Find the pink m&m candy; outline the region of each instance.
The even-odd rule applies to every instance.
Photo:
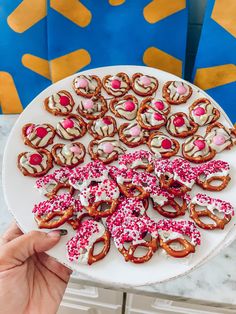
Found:
[[[106,117],[102,118],[103,123],[107,125],[111,125],[112,123],[111,119],[109,117]]]
[[[170,149],[172,145],[172,142],[168,139],[164,139],[161,144],[162,148],[166,149]]]
[[[37,165],[41,164],[42,160],[42,156],[39,154],[35,153],[35,154],[30,155],[29,159],[29,163],[32,165]]]
[[[81,153],[81,149],[77,146],[75,145],[71,147],[70,150],[70,151],[76,155],[82,154]]]
[[[121,85],[121,81],[117,79],[115,79],[111,81],[111,87],[115,89],[119,89]]]
[[[135,108],[135,104],[131,101],[126,101],[124,104],[124,106],[125,110],[130,112],[134,110]]]
[[[164,103],[161,101],[156,101],[154,104],[156,109],[161,110],[165,109],[164,108]]]
[[[199,150],[203,150],[204,149],[206,145],[204,141],[202,140],[195,140],[194,143],[194,145],[198,147]]]
[[[193,112],[195,116],[201,116],[205,114],[206,112],[206,110],[205,109],[201,107],[198,107],[194,109]]]
[[[151,79],[149,77],[145,76],[141,76],[139,79],[139,80],[141,83],[142,84],[145,86],[149,86],[151,83]]]
[[[41,138],[45,137],[48,133],[48,131],[43,127],[38,127],[36,130],[36,135],[40,138]]]
[[[69,128],[73,128],[74,126],[74,122],[70,119],[69,118],[64,120],[63,119],[62,124],[65,129]]]
[[[185,123],[184,118],[180,116],[178,116],[174,118],[173,123],[176,127],[180,127],[184,125]]]
[[[26,135],[29,135],[31,132],[32,134],[32,132],[34,129],[35,125],[33,124],[29,126],[26,130]]]
[[[66,96],[60,96],[60,100],[59,100],[61,105],[64,106],[66,106],[70,104],[70,99]]]
[[[186,87],[185,87],[181,84],[182,85],[178,85],[177,89],[177,93],[181,95],[185,94],[187,91]]]
[[[83,78],[79,78],[76,83],[77,88],[86,88],[88,85],[88,81],[87,80]]]
[[[213,144],[218,145],[216,146],[224,144],[226,141],[225,137],[222,135],[217,135],[215,136],[214,136],[212,140]]]
[[[103,150],[104,152],[109,154],[110,153],[114,150],[114,147],[112,143],[104,143],[103,146]]]
[[[85,101],[83,105],[85,109],[89,109],[93,108],[94,104],[94,102],[90,99],[89,99]]]
[[[136,136],[140,135],[141,131],[140,127],[139,126],[135,126],[131,128],[130,131],[131,136]]]
[[[159,113],[155,112],[157,113],[154,113],[154,119],[158,121],[162,121],[163,120],[163,116]]]

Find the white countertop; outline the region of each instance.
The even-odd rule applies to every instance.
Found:
[[[129,292],[138,293],[156,296],[158,298],[166,298],[174,301],[181,300],[185,300],[189,302],[194,302],[202,304],[220,304],[222,306],[236,309],[236,240],[229,247],[221,251],[221,253],[196,270],[185,276],[168,282],[152,286],[135,288],[124,289]],[[5,116],[1,115],[0,118],[0,169],[2,169],[2,157],[6,141],[12,127],[18,116],[12,115]],[[1,190],[0,191],[0,234],[2,234],[12,219],[11,215],[7,210],[2,191],[2,183],[0,179]],[[72,280],[80,280],[85,284],[102,286],[77,274],[73,274]],[[105,288],[115,289],[116,287],[103,286]],[[117,287],[117,289],[122,290],[122,287]]]

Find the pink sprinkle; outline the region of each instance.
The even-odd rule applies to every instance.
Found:
[[[205,114],[206,112],[206,110],[205,109],[201,107],[196,107],[198,108],[195,108],[193,112],[195,116],[201,116]]]
[[[134,110],[135,108],[135,104],[131,101],[126,101],[124,104],[124,106],[125,110],[130,112]]]
[[[224,144],[226,140],[224,136],[222,135],[217,135],[213,137],[212,141],[215,145],[219,146],[217,145],[221,145]]]
[[[74,127],[74,123],[71,119],[67,118],[69,119],[66,119],[61,122],[62,124],[65,129],[69,128],[73,128]]]
[[[103,151],[108,154],[112,152],[114,149],[114,147],[112,143],[104,143],[103,146]]]
[[[88,85],[88,81],[86,79],[82,78],[78,78],[76,84],[77,88],[86,88]]]
[[[186,87],[181,84],[181,86],[180,84],[177,88],[177,93],[181,95],[185,94],[187,91]]]
[[[199,150],[203,150],[204,149],[206,145],[204,141],[202,140],[195,140],[194,143],[194,145],[198,147]]]
[[[121,81],[117,79],[115,79],[111,81],[111,87],[115,89],[119,89],[121,85]]]
[[[149,77],[145,76],[141,76],[139,79],[139,80],[141,83],[142,84],[145,86],[149,86],[151,83],[151,79]]]
[[[141,132],[141,128],[139,126],[135,126],[131,128],[130,131],[131,136],[139,136]]]

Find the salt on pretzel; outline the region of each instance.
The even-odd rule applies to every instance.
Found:
[[[112,95],[110,96],[120,97],[126,94],[130,88],[130,80],[127,74],[123,72],[119,72],[114,76],[110,75],[106,75],[102,80],[102,84],[104,89],[106,90],[107,94]]]
[[[228,202],[210,197],[205,194],[198,193],[191,201],[189,205],[190,216],[199,227],[203,229],[209,230],[220,229],[224,229],[225,225],[228,224],[234,214],[234,210],[232,205]],[[211,219],[213,223],[205,223],[200,219],[203,217],[207,217]],[[197,210],[197,206],[203,207],[203,210]],[[219,216],[218,212],[223,216],[224,217]]]
[[[116,117],[125,119],[130,121],[135,119],[137,114],[138,106],[139,106],[138,101],[136,97],[132,95],[126,95],[120,98],[113,98],[110,102],[110,109],[111,111]]]
[[[87,130],[87,124],[79,115],[71,114],[59,121],[56,128],[56,132],[59,137],[66,140],[75,140],[80,138],[84,136]]]
[[[192,87],[184,82],[180,81],[169,81],[164,84],[162,92],[163,97],[163,99],[164,97],[169,104],[177,105],[182,104],[187,102],[187,100],[191,97],[193,90],[192,92]]]
[[[213,123],[220,118],[220,111],[212,105],[209,99],[205,98],[198,98],[189,108],[189,114],[191,119],[200,126],[203,126],[208,124]]]
[[[148,75],[144,75],[141,73],[135,73],[132,77],[132,81],[131,85],[134,92],[136,94],[143,97],[145,96],[149,96],[156,92],[157,89],[159,84],[157,79],[155,77]]]
[[[187,221],[182,220],[180,221],[176,221],[168,219],[162,219],[157,224],[159,232],[160,247],[164,249],[168,255],[177,258],[182,258],[187,256],[191,253],[194,253],[196,245],[200,245],[201,241],[201,236],[194,223]]]
[[[156,154],[160,154],[162,158],[169,158],[177,154],[179,150],[180,146],[178,141],[169,137],[169,136],[159,131],[155,131],[149,136],[148,143],[147,143],[151,151]]]
[[[147,105],[151,107],[156,111],[167,116],[169,114],[171,110],[171,106],[167,102],[162,99],[159,99],[155,97],[146,97],[148,98],[144,98],[141,103],[140,106],[141,108],[143,105]]]
[[[65,116],[71,113],[75,104],[72,96],[68,91],[64,90],[61,90],[48,97],[44,100],[44,106],[45,110],[52,114],[56,116]]]
[[[229,174],[230,168],[229,164],[227,162],[220,160],[214,160],[206,163],[198,167],[197,170],[198,175],[197,177],[197,181],[196,181],[199,186],[206,190],[213,191],[219,191],[223,190],[227,186],[231,179]],[[220,182],[220,184],[215,185],[214,182]]]
[[[22,135],[24,142],[24,144],[31,147],[36,149],[39,148],[44,148],[53,143],[53,142],[55,135],[55,130],[53,126],[49,124],[45,123],[37,125],[36,125],[32,123],[28,123],[23,126],[22,131]]]
[[[188,117],[185,113],[181,112],[177,112],[169,116],[166,123],[166,128],[169,134],[175,137],[181,138],[185,138],[192,135],[197,132],[198,128],[198,124],[197,124],[188,118]]]
[[[145,150],[139,150],[137,151],[121,155],[119,157],[118,161],[120,168],[135,169],[135,170],[140,169],[146,170],[147,172],[151,172],[154,170],[154,166],[153,166],[155,158],[160,156],[156,155],[153,155],[153,154]]]
[[[67,242],[67,251],[68,259],[72,262],[76,262],[90,265],[97,262],[105,257],[109,251],[110,247],[110,233],[106,230],[102,223],[98,222],[94,220],[87,220],[82,222],[79,227],[77,231],[76,235]],[[102,250],[98,254],[94,254],[95,245],[99,243],[103,243]]]
[[[105,116],[102,118],[100,118],[94,121],[90,121],[88,124],[88,131],[91,136],[96,140],[99,140],[105,137],[113,137],[117,131],[117,127],[116,120],[111,116]]]
[[[77,109],[76,109],[79,114],[88,120],[95,120],[100,118],[104,116],[108,110],[107,102],[103,96],[97,96],[89,99],[83,100],[82,99],[78,105]]]
[[[100,94],[102,85],[101,81],[99,77],[95,75],[79,75],[73,80],[73,84],[72,84],[75,91],[78,95],[87,98],[91,98]]]
[[[149,134],[147,130],[142,130],[140,126],[136,123],[138,122],[135,122],[131,123],[125,123],[120,126],[118,132],[120,140],[129,147],[136,147],[138,146],[146,143],[148,138]]]
[[[166,124],[167,118],[166,120],[166,115],[156,111],[153,107],[147,104],[145,104],[139,107],[137,114],[137,120],[139,124],[143,129],[150,130],[157,130],[159,129]]]

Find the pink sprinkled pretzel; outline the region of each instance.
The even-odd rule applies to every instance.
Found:
[[[155,158],[155,156],[151,153],[147,151],[143,150],[138,150],[140,151],[137,151],[121,155],[118,160],[119,165],[122,169],[123,168],[141,169],[147,170],[148,172],[152,172],[154,168],[153,165]]]

